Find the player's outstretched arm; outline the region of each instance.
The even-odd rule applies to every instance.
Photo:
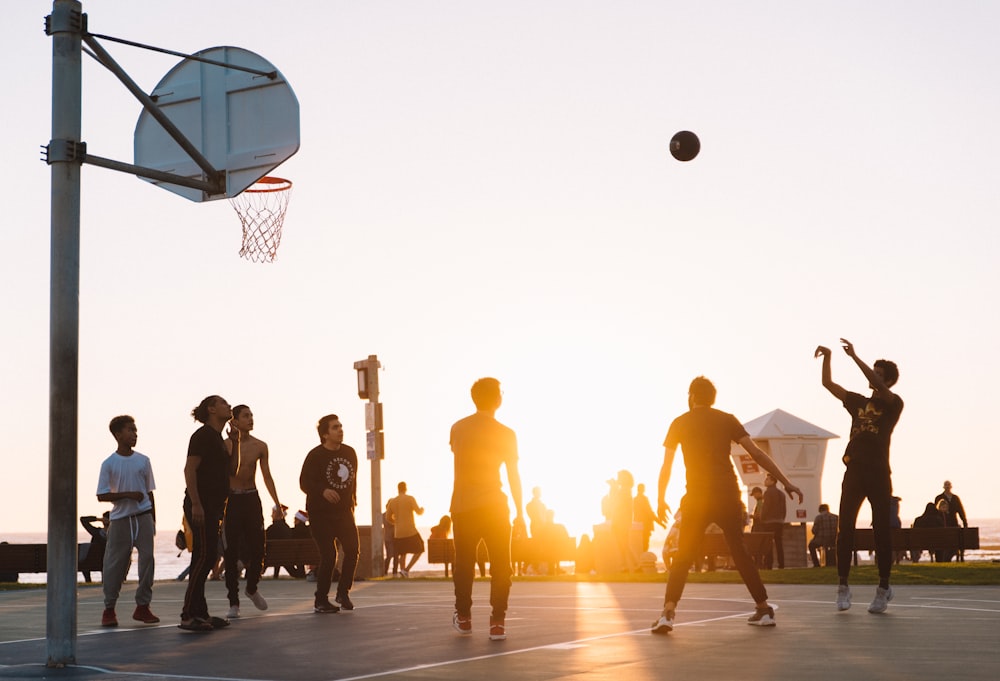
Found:
[[[740,439],[738,443],[744,448],[754,461],[781,483],[789,497],[794,499],[796,494],[798,497],[798,503],[802,503],[804,498],[801,489],[792,483],[768,454],[759,448],[749,435],[747,435]]]
[[[818,346],[814,353],[814,357],[823,357],[822,372],[822,385],[835,396],[838,400],[842,401],[846,395],[846,390],[841,386],[832,381],[831,358],[831,350],[824,346]]]
[[[854,360],[857,365],[869,382],[871,386],[884,395],[892,395],[890,388],[886,385],[881,377],[876,372],[857,356],[853,344],[846,339],[842,338],[839,340],[843,345],[845,353]]]

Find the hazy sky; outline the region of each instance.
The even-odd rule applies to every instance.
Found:
[[[893,358],[902,370],[897,391],[907,403],[891,447],[895,487],[908,523],[950,478],[972,517],[1000,517],[993,436],[1000,368],[995,349],[1000,164],[999,5],[993,2],[521,2],[141,2],[85,1],[91,31],[186,52],[229,44],[262,54],[288,77],[301,105],[302,149],[275,173],[295,182],[281,249],[270,266],[239,260],[240,225],[227,201],[196,204],[133,177],[92,166],[83,167],[80,311],[79,509],[84,514],[105,509],[94,497],[100,462],[115,448],[106,423],[123,411],[137,417],[140,450],[153,460],[161,530],[179,526],[191,408],[210,393],[253,407],[259,437],[268,442],[281,501],[301,508],[298,473],[321,414],[338,413],[347,439],[364,456],[364,404],[357,396],[353,362],[378,354],[385,416],[384,501],[404,479],[433,522],[447,511],[452,473],[448,427],[473,409],[467,389],[479,376],[497,376],[506,396],[498,417],[518,431],[525,493],[535,484],[573,534],[591,531],[607,479],[624,467],[654,491],[667,424],[686,408],[686,385],[699,373],[716,381],[719,406],[745,422],[778,408],[842,436],[830,445],[820,501],[837,505],[849,416],[821,386],[815,347],[849,337],[863,359]],[[45,530],[48,469],[49,170],[38,153],[51,136],[51,39],[42,32],[51,1],[29,0],[5,5],[10,71],[4,87],[6,264],[1,269],[0,428],[5,440],[0,488],[0,532]],[[129,162],[140,106],[109,72],[84,56],[83,138],[92,154]],[[103,43],[147,92],[179,61],[174,57]],[[699,134],[703,152],[689,164],[671,159],[667,141],[682,128]],[[833,378],[852,391],[866,392],[866,380],[838,349]],[[359,476],[359,522],[371,519],[368,465]],[[674,504],[683,491],[679,464],[668,497]]]

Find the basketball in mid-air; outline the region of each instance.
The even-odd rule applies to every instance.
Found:
[[[695,133],[688,131],[679,131],[671,138],[670,145],[670,152],[675,159],[684,162],[690,161],[696,157],[700,150],[700,141]]]

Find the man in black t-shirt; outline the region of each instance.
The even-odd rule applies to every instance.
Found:
[[[756,610],[747,623],[758,626],[775,626],[774,612],[767,600],[767,593],[756,567],[743,542],[744,512],[741,495],[731,456],[732,442],[740,444],[756,463],[782,483],[788,496],[797,495],[801,504],[802,491],[788,479],[771,457],[757,446],[735,416],[712,408],[716,395],[715,386],[702,375],[691,382],[688,395],[689,411],[672,421],[664,443],[664,457],[658,484],[658,519],[665,521],[667,508],[665,494],[670,478],[677,447],[682,447],[687,486],[678,515],[683,512],[678,551],[670,567],[662,614],[651,628],[653,634],[664,634],[672,631],[676,605],[682,594],[688,574],[707,528],[713,521],[721,528],[735,565],[755,602]]]
[[[207,631],[229,625],[228,619],[209,616],[204,590],[207,578],[218,557],[218,544],[220,527],[229,492],[229,453],[220,434],[233,413],[226,399],[214,395],[205,398],[192,412],[192,418],[204,424],[191,435],[184,472],[186,487],[183,511],[193,533],[193,540],[189,581],[182,610],[180,628],[193,631]]]
[[[903,408],[903,400],[889,389],[897,382],[899,374],[895,363],[883,359],[877,360],[871,368],[857,356],[851,342],[840,338],[845,353],[855,362],[869,382],[872,394],[869,398],[847,390],[832,381],[830,348],[818,346],[814,357],[823,357],[822,384],[841,402],[852,418],[850,438],[842,459],[847,467],[844,475],[839,513],[840,524],[837,545],[837,562],[839,578],[837,609],[843,611],[851,607],[851,594],[848,581],[854,547],[855,526],[861,505],[866,497],[871,506],[879,581],[875,597],[867,610],[872,613],[884,613],[894,594],[889,583],[893,557],[890,526],[892,489],[889,453],[891,436]]]
[[[349,597],[359,558],[359,537],[354,515],[358,466],[357,454],[353,448],[343,443],[343,427],[337,415],[331,414],[321,418],[317,425],[317,431],[322,443],[307,454],[300,473],[300,488],[306,495],[306,508],[309,518],[309,527],[320,555],[320,563],[316,571],[316,589],[314,595],[314,613],[335,613],[341,610],[350,611],[355,608]],[[336,540],[345,552],[334,604],[328,598],[337,558]]]

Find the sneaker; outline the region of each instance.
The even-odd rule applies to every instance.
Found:
[[[340,611],[339,607],[331,603],[327,600],[314,602],[314,612],[323,614],[332,613],[336,613]]]
[[[749,625],[758,626],[775,626],[776,622],[774,618],[774,611],[772,607],[768,606],[769,607],[757,607],[754,614],[747,621]]]
[[[101,622],[101,627],[118,627],[118,622],[114,608],[106,608],[103,612]]]
[[[658,620],[651,625],[651,633],[656,634],[666,634],[672,631],[673,627],[675,612],[671,610],[660,616]]]
[[[258,590],[251,594],[249,593],[245,594],[253,603],[256,608],[263,611],[268,609],[268,605],[266,601]]]
[[[230,606],[226,617],[229,619],[240,618],[240,606],[235,604]]]
[[[837,594],[836,603],[838,611],[847,611],[851,606],[851,602],[852,594],[849,586],[845,585],[839,585]]]
[[[502,620],[498,622],[494,621],[491,619],[489,635],[489,639],[492,641],[499,641],[506,640],[505,624]]]
[[[138,605],[133,613],[132,618],[138,621],[149,624],[159,623],[160,619],[151,612],[148,605]]]
[[[399,573],[402,579],[403,578],[408,578],[409,576],[409,571],[404,569],[401,569]]]
[[[868,608],[868,612],[873,613],[883,613],[887,610],[888,604],[892,599],[894,594],[891,585],[887,588],[878,587],[874,598]]]
[[[353,611],[355,606],[347,594],[342,595],[338,594],[334,599],[334,603],[339,606],[341,610],[346,611]]]
[[[453,626],[456,631],[463,635],[468,635],[472,633],[472,629],[471,616],[461,616],[456,611],[453,615]]]

